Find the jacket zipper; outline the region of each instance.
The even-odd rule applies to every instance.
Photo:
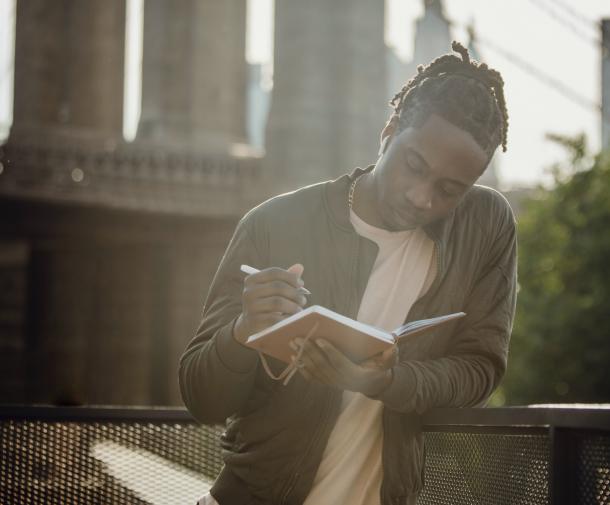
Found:
[[[380,488],[380,502],[383,503],[384,492],[386,492],[385,487],[387,485],[386,476],[384,469],[388,468],[387,457],[386,445],[387,425],[387,414],[384,405],[382,416],[383,442],[382,447],[382,480]]]
[[[319,427],[312,437],[309,444],[301,457],[295,466],[296,470],[293,475],[291,475],[287,481],[286,487],[280,499],[280,505],[285,505],[291,492],[292,492],[297,482],[300,475],[299,470],[300,467],[305,458],[310,451],[314,443],[319,436],[321,428],[328,418],[328,414],[330,410],[330,399],[327,400],[323,417]],[[347,306],[348,310],[352,310],[352,307],[355,302],[353,293],[349,294]],[[352,258],[352,266],[350,274],[353,276],[356,269],[356,259]],[[356,245],[358,239],[354,230],[353,235],[356,240]]]
[[[286,503],[287,503],[287,498],[294,488],[298,479],[299,474],[297,471],[291,478],[284,494],[281,499],[281,503],[282,505]]]

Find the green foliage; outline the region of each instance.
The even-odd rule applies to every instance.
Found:
[[[554,166],[555,186],[552,190],[541,190],[526,202],[518,220],[519,254],[519,290],[517,314],[512,338],[508,372],[501,390],[495,397],[495,403],[517,404],[563,402],[610,402],[610,155],[588,158],[584,138],[569,139],[555,137],[571,154],[568,166]]]

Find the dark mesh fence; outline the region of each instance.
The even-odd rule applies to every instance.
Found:
[[[221,468],[218,440],[219,430],[198,426],[191,422],[61,422],[4,420],[0,425],[0,505],[25,504],[63,505],[68,504],[178,504],[193,505],[208,489]]]
[[[95,409],[22,409],[0,409],[0,505],[54,504],[116,504],[193,505],[209,488],[222,467],[218,438],[222,430],[198,426],[184,411]],[[602,419],[585,428],[552,430],[545,416],[546,411],[528,410],[519,418],[514,410],[500,408],[490,414],[487,409],[464,409],[449,412],[455,419],[450,423],[434,421],[426,430],[426,454],[425,487],[417,503],[421,505],[501,505],[576,504],[610,505],[610,425],[607,413]],[[478,426],[468,425],[463,416],[479,421]],[[552,412],[556,419],[563,419],[560,412]]]
[[[610,437],[608,433],[592,434],[582,433],[575,436],[576,462],[577,473],[576,486],[578,503],[585,505],[610,505]]]
[[[517,504],[540,505],[549,503],[549,475],[550,469],[549,438],[544,435],[463,433],[434,432],[426,434],[426,451],[425,488],[418,500],[418,505],[458,505],[465,504],[497,505]]]

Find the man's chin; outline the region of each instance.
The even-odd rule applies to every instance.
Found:
[[[393,231],[405,231],[415,229],[424,225],[426,223],[421,218],[417,218],[409,214],[401,213],[396,212],[398,211],[393,211],[392,216],[393,217],[392,222]]]

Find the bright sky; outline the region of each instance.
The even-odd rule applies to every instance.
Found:
[[[610,17],[610,1],[606,0],[511,0],[445,0],[445,13],[454,24],[452,33],[455,38],[467,43],[464,26],[472,21],[479,36],[520,58],[577,93],[591,103],[600,103],[600,50],[592,40],[600,37],[599,31],[590,23],[586,23],[582,18],[592,21]],[[505,186],[529,185],[548,179],[545,175],[547,168],[553,163],[564,158],[563,150],[544,138],[547,132],[567,134],[587,133],[591,148],[598,149],[600,141],[600,117],[595,110],[578,105],[554,89],[534,78],[506,58],[480,42],[479,47],[482,59],[501,72],[505,81],[505,90],[510,122],[509,128],[508,151],[498,157],[500,179]],[[423,13],[422,0],[386,0],[386,43],[396,48],[402,58],[410,60],[413,48],[414,23]],[[271,25],[272,0],[249,0],[249,22],[255,29],[249,31],[248,61],[267,62],[272,56]],[[555,18],[560,16],[569,26]],[[572,13],[561,8],[567,5]]]
[[[590,103],[600,103],[600,50],[594,39],[599,39],[599,31],[589,22],[610,17],[610,0],[511,0],[444,0],[446,16],[454,22],[453,36],[465,42],[464,25],[472,21],[482,41],[479,47],[483,60],[502,73],[506,84],[505,90],[510,119],[508,152],[498,157],[501,182],[508,186],[531,184],[543,180],[546,169],[555,161],[563,159],[563,151],[544,138],[546,132],[566,134],[587,133],[592,148],[599,149],[600,117],[593,109],[576,104],[548,85],[541,83],[483,41],[487,40],[516,56],[573,91]],[[422,13],[422,0],[386,0],[386,42],[395,48],[404,59],[410,59],[414,34],[414,22]],[[247,60],[251,62],[271,62],[273,50],[272,34],[273,0],[248,0]],[[0,137],[5,136],[12,117],[12,64],[14,27],[8,23],[0,23]],[[139,113],[139,91],[136,83],[126,84],[126,137],[132,136]],[[127,59],[132,69],[138,62],[138,38],[128,37]],[[14,0],[0,0],[0,19],[13,19]],[[140,21],[134,12],[141,8],[142,0],[127,0],[129,18],[136,27]]]

